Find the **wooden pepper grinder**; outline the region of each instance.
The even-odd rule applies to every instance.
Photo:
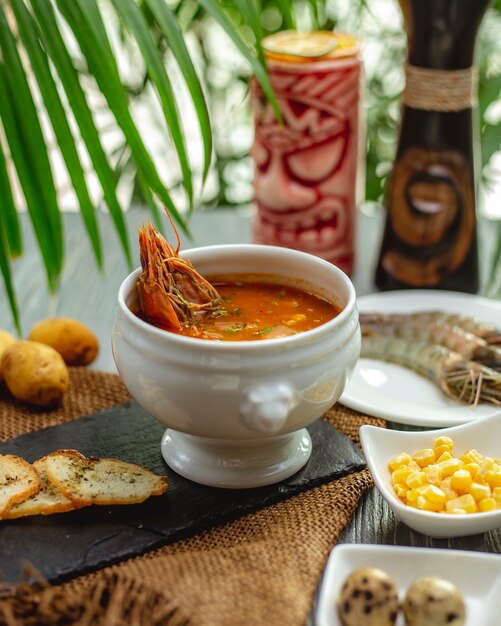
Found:
[[[473,62],[477,30],[491,0],[400,0],[408,41],[406,83],[397,152],[386,198],[387,215],[375,281],[380,290],[411,288],[434,288],[476,293],[479,288],[479,279],[476,225],[476,179],[479,142],[476,120],[477,74]]]

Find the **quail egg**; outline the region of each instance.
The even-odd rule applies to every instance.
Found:
[[[344,626],[394,626],[399,610],[398,592],[395,582],[386,572],[376,568],[367,567],[353,571],[344,582],[337,601],[337,608],[340,619]]]
[[[409,587],[403,602],[403,611],[405,615],[407,626],[463,626],[465,619],[465,604],[459,589],[452,583],[437,577],[425,577],[419,579]]]

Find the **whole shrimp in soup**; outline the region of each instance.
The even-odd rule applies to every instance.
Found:
[[[222,299],[214,287],[196,271],[190,261],[179,256],[180,240],[170,216],[167,213],[177,240],[177,248],[173,247],[149,222],[138,231],[142,272],[137,283],[139,303],[142,313],[147,320],[166,329],[178,330],[184,325],[194,323],[197,312],[217,310],[222,304]]]

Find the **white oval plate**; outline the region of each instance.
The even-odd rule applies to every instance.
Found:
[[[486,404],[481,404],[475,407],[463,405],[447,397],[435,384],[412,371],[401,366],[371,359],[361,358],[357,364],[350,381],[339,401],[348,407],[373,416],[384,418],[396,423],[428,427],[446,427],[464,423],[494,414],[500,408]],[[501,327],[501,303],[484,297],[455,292],[424,290],[410,290],[372,294],[358,298],[357,303],[360,312],[395,313],[407,313],[426,310],[441,310],[477,318],[494,326]]]
[[[437,576],[453,582],[462,593],[466,608],[465,626],[499,626],[499,596],[501,592],[501,557],[498,555],[467,551],[375,545],[359,545],[343,544],[335,547],[330,554],[321,585],[316,613],[316,626],[342,626],[335,605],[343,583],[347,576],[356,569],[363,567],[375,567],[384,570],[396,581],[401,601],[409,587],[418,578],[425,576]],[[400,612],[395,626],[404,626],[404,615]]]
[[[412,454],[423,448],[433,448],[435,438],[439,435],[434,431],[409,432],[363,425],[360,429],[360,438],[367,465],[377,488],[397,517],[414,530],[433,537],[458,537],[477,534],[501,528],[501,509],[473,514],[453,515],[442,514],[420,510],[406,505],[395,495],[388,466],[389,459],[402,452]],[[470,449],[476,449],[481,454],[494,458],[499,458],[501,449],[501,413],[498,408],[497,414],[477,421],[441,430],[440,436],[450,436],[455,444],[453,454],[456,458]]]

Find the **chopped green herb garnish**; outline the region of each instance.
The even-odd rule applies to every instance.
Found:
[[[224,308],[220,308],[212,312],[211,313],[211,317],[220,317],[228,315],[228,310]]]
[[[240,324],[236,324],[231,327],[232,328],[227,328],[223,329],[224,332],[233,334],[239,331],[243,330],[247,327],[247,323],[244,323]]]
[[[256,335],[262,335],[267,333],[273,330],[278,325],[274,325],[270,327],[266,327],[254,332],[253,334]]]

